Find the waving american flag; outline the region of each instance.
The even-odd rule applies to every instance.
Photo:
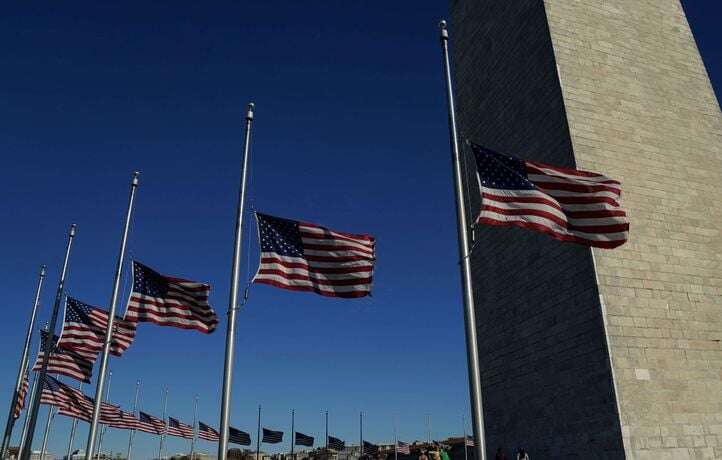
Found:
[[[125,319],[134,322],[150,322],[158,325],[175,327],[185,329],[193,329],[206,333],[214,332],[218,323],[218,319],[215,312],[208,303],[210,285],[206,283],[196,282],[163,275],[137,261],[133,261],[133,288],[128,303]]]
[[[204,423],[199,421],[198,424],[198,438],[213,442],[219,442],[219,433],[215,429]]]
[[[167,434],[170,436],[181,437],[187,439],[192,439],[194,434],[193,427],[190,426],[181,422],[177,419],[172,417],[168,417],[168,425]]]
[[[92,376],[93,363],[89,358],[87,352],[81,352],[65,349],[57,346],[59,340],[58,336],[54,336],[52,351],[49,356],[47,372],[50,374],[60,374],[89,384]],[[46,340],[48,333],[41,329],[41,349],[32,370],[37,371],[41,370]]]
[[[18,393],[16,402],[13,414],[13,418],[15,419],[19,418],[21,412],[25,405],[25,401],[29,387],[28,376],[27,370],[23,375],[23,377],[19,393]]]
[[[477,222],[497,226],[517,226],[547,234],[556,239],[601,248],[613,248],[623,244],[628,240],[629,221],[618,201],[621,194],[621,185],[618,181],[597,173],[567,168],[556,167],[541,163],[521,160],[511,156],[500,154],[477,145],[471,145],[475,156],[482,202]]]
[[[105,340],[108,321],[108,312],[98,307],[91,306],[71,297],[66,297],[66,303],[65,318],[63,326],[62,339],[58,347],[74,350],[81,353],[88,352],[95,357],[102,350]],[[110,351],[114,356],[121,356],[134,340],[136,333],[136,323],[124,320],[116,316],[114,321],[112,341]]]
[[[317,225],[256,213],[261,248],[259,269],[254,279],[255,283],[267,284],[285,289],[300,291],[310,291],[324,296],[354,298],[370,295],[375,259],[375,240],[373,236],[337,232]]]

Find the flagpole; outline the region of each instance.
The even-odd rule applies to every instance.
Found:
[[[54,412],[55,406],[48,406],[48,414],[42,444],[40,456],[40,460],[43,460],[45,456],[47,446],[47,442],[52,423],[54,416]]]
[[[325,414],[325,444],[327,450],[329,446],[328,441],[328,412],[326,409]]]
[[[40,269],[39,278],[27,330],[22,352],[18,373],[11,401],[5,430],[0,451],[0,458],[4,458],[5,454],[10,442],[15,421],[14,413],[21,389],[29,358],[29,349],[31,342],[34,325],[36,319],[40,295],[46,272],[46,266],[42,265]]]
[[[103,349],[101,357],[92,418],[90,425],[85,456],[85,460],[91,460],[92,456],[100,413],[101,402],[105,381],[105,375],[108,363],[109,350],[112,342],[112,338],[116,307],[120,285],[120,280],[133,207],[135,195],[138,185],[138,180],[139,172],[135,171],[132,176],[131,180],[129,197],[123,232],[117,261],[115,274],[108,315],[108,321]]]
[[[394,448],[394,460],[398,460],[398,454],[397,450],[398,444],[398,440],[397,425],[395,417],[394,419],[394,441],[395,439]]]
[[[363,456],[364,452],[363,445],[363,413],[361,410],[360,415],[360,452],[359,457]]]
[[[440,24],[440,37],[443,55],[449,117],[449,124],[455,187],[457,221],[460,259],[462,275],[467,356],[473,431],[474,432],[476,460],[485,460],[486,456],[481,386],[481,376],[478,351],[474,297],[471,274],[471,261],[469,255],[469,241],[467,217],[465,213],[461,158],[455,112],[455,101],[451,74],[448,44],[449,38],[446,21],[442,20]]]
[[[258,415],[257,436],[257,443],[256,456],[256,460],[260,460],[260,452],[261,430],[261,406],[259,403],[258,411]]]
[[[131,456],[132,448],[133,441],[136,430],[134,429],[129,432],[129,440],[128,444],[127,457],[126,455],[127,460],[131,460]],[[133,415],[137,417],[136,413],[137,411],[137,406],[139,394],[140,380],[137,380],[133,408]]]
[[[291,446],[290,455],[292,460],[294,460],[295,433],[295,411],[293,408],[291,411]]]
[[[105,432],[108,428],[107,425],[102,425],[100,430],[99,437],[97,453],[96,460],[100,460],[103,439]],[[112,379],[112,370],[109,370],[108,373],[109,374],[108,379],[108,385],[106,391],[105,401],[107,404],[110,400],[110,391]]]
[[[194,451],[196,439],[197,412],[199,396],[197,395],[195,396],[194,405],[193,430],[193,436],[191,440],[190,459],[188,460],[193,460],[194,456]]]
[[[21,435],[19,449],[20,454],[23,450],[24,446],[27,435],[28,425],[28,410],[25,411],[22,432],[21,430]],[[37,381],[37,374],[33,373],[33,381],[30,389],[30,393],[26,396],[28,399],[28,407],[32,406],[32,401],[34,397],[35,389]]]
[[[235,226],[235,240],[232,265],[231,284],[228,312],[223,381],[220,422],[220,437],[218,447],[218,460],[226,460],[229,435],[228,431],[230,412],[232,379],[235,339],[236,314],[238,307],[239,275],[240,269],[242,236],[245,194],[247,178],[248,160],[252,124],[254,117],[254,103],[249,103],[246,118],[244,148],[242,163],[241,179]]]
[[[463,412],[462,415],[462,427],[464,442],[463,441],[464,451],[464,460],[468,460],[468,459],[467,438],[465,428],[465,418]]]
[[[20,460],[30,460],[32,443],[37,420],[40,402],[40,393],[43,387],[43,383],[46,377],[51,350],[54,346],[54,333],[56,325],[59,308],[62,298],[71,248],[76,232],[76,224],[72,224],[69,230],[64,259],[62,267],[48,329],[48,333],[45,338],[44,349],[41,368],[37,376],[39,384],[36,385],[31,407],[29,407],[29,416],[28,429],[26,437],[26,441],[23,447],[23,451],[19,453]]]
[[[168,388],[166,387],[164,391],[164,395],[163,412],[162,418],[164,425],[163,433],[161,433],[159,445],[159,460],[162,460],[162,454],[165,435],[167,431],[167,425],[166,416],[167,408]]]
[[[66,458],[68,460],[72,459],[71,458],[77,424],[78,418],[73,417],[72,421],[67,453]],[[78,391],[81,392],[82,390],[83,382],[79,382]]]

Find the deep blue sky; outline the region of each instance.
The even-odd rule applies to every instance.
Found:
[[[234,3],[139,2],[122,6],[92,2],[59,8],[54,2],[6,5],[0,20],[0,145],[4,160],[0,273],[5,307],[0,336],[0,413],[4,420],[39,264],[50,266],[39,321],[48,319],[69,223],[79,223],[67,284],[69,294],[103,307],[109,300],[130,171],[143,170],[129,245],[129,254],[165,273],[213,283],[212,303],[225,319],[244,111],[249,99],[257,103],[251,160],[249,198],[258,209],[273,214],[316,222],[341,230],[377,235],[378,264],[373,298],[353,302],[254,286],[247,307],[239,314],[232,425],[255,433],[256,406],[264,404],[264,426],[289,432],[289,409],[296,408],[298,430],[323,438],[322,410],[331,410],[331,434],[356,442],[359,410],[366,412],[366,438],[376,441],[390,440],[395,417],[403,440],[426,438],[425,417],[431,413],[434,439],[458,433],[468,400],[444,92],[436,25],[447,12],[446,2],[291,2],[265,1]],[[142,379],[141,408],[160,415],[162,387],[170,387],[169,414],[191,422],[193,395],[200,394],[200,420],[217,427],[225,321],[213,336],[142,324],[136,342],[123,359],[113,359],[112,401],[130,407],[135,379]],[[689,18],[718,94],[722,88],[722,41],[718,27],[722,9],[718,1],[688,2]],[[50,452],[65,453],[69,422],[59,416],[50,440]],[[136,445],[139,459],[156,455],[157,439],[139,433]],[[124,453],[128,435],[114,430],[104,444]],[[168,453],[187,450],[188,442],[170,439]],[[120,313],[124,310],[129,285],[126,272]],[[81,423],[77,446],[85,445],[86,425]],[[215,446],[201,441],[202,450],[214,451]]]

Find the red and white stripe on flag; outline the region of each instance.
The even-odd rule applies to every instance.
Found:
[[[19,393],[18,392],[16,403],[13,414],[13,418],[15,419],[19,418],[21,412],[25,405],[25,401],[29,387],[28,374],[26,371],[23,375],[23,377]]]
[[[317,225],[256,213],[261,250],[259,267],[253,281],[257,283],[266,284],[289,290],[310,291],[324,296],[352,298],[370,295],[375,261],[375,238],[367,235],[339,232]]]
[[[558,240],[609,249],[622,245],[628,240],[629,222],[618,201],[621,194],[621,182],[597,173],[553,166],[537,162],[520,160],[514,157],[497,153],[473,144],[482,201],[477,223],[500,226],[517,226],[547,234]]]

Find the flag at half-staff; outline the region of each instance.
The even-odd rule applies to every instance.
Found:
[[[276,431],[265,428],[263,428],[262,442],[272,444],[281,443],[283,439],[283,431]]]
[[[328,436],[328,448],[337,451],[343,451],[345,448],[345,441],[342,440],[338,438],[332,436]]]
[[[62,342],[58,345],[62,348],[91,353],[95,356],[102,351],[105,339],[108,321],[108,312],[98,307],[91,306],[71,297],[67,297],[64,324],[63,323]],[[110,353],[116,356],[121,356],[132,343],[136,334],[136,323],[128,321],[116,316],[113,325],[113,333]]]
[[[138,430],[139,428],[139,419],[131,412],[119,410],[116,416],[109,420],[108,421],[107,425],[113,428],[119,429]],[[104,423],[102,419],[100,423]]]
[[[158,325],[197,330],[204,333],[211,333],[215,330],[218,323],[217,315],[208,302],[210,284],[191,281],[163,275],[137,261],[133,261],[133,288],[128,303],[125,320],[136,322],[150,322]]]
[[[375,259],[375,238],[369,235],[353,234],[334,231],[317,225],[256,213],[260,243],[260,264],[253,281],[257,283],[266,284],[289,290],[310,291],[324,296],[352,298],[370,295]]]
[[[295,432],[295,444],[298,445],[303,446],[312,447],[314,443],[314,437],[298,432]]]
[[[147,433],[160,435],[164,433],[165,429],[165,425],[164,421],[156,417],[141,411],[139,411],[138,424],[137,430]]]
[[[168,428],[166,434],[170,436],[180,437],[187,439],[193,439],[193,427],[181,422],[177,419],[172,417],[168,417]]]
[[[368,455],[374,455],[378,454],[379,450],[379,449],[378,445],[372,443],[367,441],[363,441],[363,452],[361,453]]]
[[[234,444],[247,446],[251,444],[251,439],[249,433],[240,430],[229,426],[229,442]]]
[[[409,455],[410,455],[410,448],[409,444],[404,442],[398,441],[396,447],[397,452],[402,454]]]
[[[625,243],[628,239],[629,221],[618,201],[621,194],[621,183],[601,174],[569,168],[563,168],[532,161],[521,160],[511,156],[498,153],[477,145],[472,145],[476,163],[482,202],[477,222],[490,225],[522,227],[546,234],[558,240],[603,248],[614,248]]]
[[[58,414],[80,419],[87,422],[91,419],[94,400],[85,395],[80,391],[65,384],[50,375],[46,375],[41,391],[40,403],[57,407],[59,408]],[[104,423],[113,419],[119,410],[119,407],[106,403],[102,403],[101,408],[101,416]]]
[[[208,425],[204,423],[199,421],[198,424],[198,437],[207,441],[218,442],[220,437],[218,431],[217,431]]]
[[[61,339],[57,336],[53,336],[53,340],[52,351],[49,356],[47,372],[50,374],[57,374],[66,376],[80,381],[85,383],[89,383],[92,376],[92,371],[93,363],[88,356],[96,356],[85,352],[79,352],[62,348],[57,345]],[[32,370],[37,371],[41,370],[47,334],[46,331],[41,330],[41,349]]]
[[[23,375],[23,379],[21,385],[20,390],[18,394],[13,415],[14,420],[20,417],[21,412],[25,405],[25,401],[29,387],[28,372],[26,371]]]

